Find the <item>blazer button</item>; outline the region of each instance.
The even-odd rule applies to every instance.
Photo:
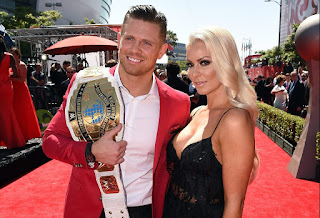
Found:
[[[102,201],[102,196],[99,197],[100,201]]]

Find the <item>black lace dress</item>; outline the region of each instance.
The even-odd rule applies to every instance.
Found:
[[[224,193],[222,177],[222,166],[217,159],[212,147],[211,139],[223,116],[229,109],[221,117],[213,133],[210,137],[189,145],[181,152],[181,159],[178,158],[172,142],[174,137],[172,138],[167,147],[167,166],[169,174],[171,174],[171,179],[165,201],[164,213],[163,217],[169,218],[184,217],[182,218],[201,217],[222,217],[224,208]]]

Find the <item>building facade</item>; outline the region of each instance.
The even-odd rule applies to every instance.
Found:
[[[14,9],[20,6],[27,7],[31,7],[37,10],[37,11],[54,10],[61,12],[62,18],[56,21],[56,25],[68,25],[72,24],[74,25],[85,24],[84,18],[92,19],[98,24],[108,24],[108,20],[110,15],[112,0],[49,0],[0,0],[0,11],[5,11],[10,14],[13,14]]]
[[[280,5],[281,10],[281,14],[280,35],[280,43],[281,45],[286,42],[287,36],[292,33],[292,25],[294,24],[298,24],[300,23],[310,16],[315,14],[319,14],[320,10],[320,5],[319,0],[280,0],[281,6]]]
[[[186,44],[176,42],[178,43],[175,45],[173,50],[171,52],[174,54],[171,56],[169,56],[169,60],[176,62],[177,61],[186,61]]]
[[[30,7],[36,9],[36,6],[37,0],[0,0],[0,11],[4,11],[8,13],[10,15],[12,15],[15,8],[18,7],[22,6],[23,7]]]

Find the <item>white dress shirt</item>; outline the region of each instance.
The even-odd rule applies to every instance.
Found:
[[[120,164],[123,183],[126,194],[127,202],[128,207],[147,205],[152,203],[153,170],[153,165],[155,146],[159,120],[160,108],[160,102],[157,84],[154,75],[152,86],[148,94],[140,96],[133,97],[127,89],[122,85],[117,66],[114,76],[119,85],[125,109],[124,130],[124,135],[123,140],[127,141],[127,145],[123,163]]]

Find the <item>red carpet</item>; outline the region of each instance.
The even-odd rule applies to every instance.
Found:
[[[259,174],[256,180],[249,186],[245,203],[244,212],[244,217],[260,217],[282,217],[299,218],[303,217],[314,218],[319,218],[319,183],[312,182],[295,178],[288,172],[287,167],[291,157],[276,144],[263,133],[260,129],[256,128],[256,146],[260,159],[260,165]]]
[[[20,217],[29,218],[58,218],[63,217],[64,201],[71,168],[69,165],[55,160],[52,160],[5,187],[0,190],[0,218],[16,218]]]
[[[261,218],[265,217],[290,218],[319,218],[319,184],[294,178],[286,169],[290,159],[288,155],[263,133],[256,127],[256,146],[261,160],[261,164],[258,177],[248,189],[244,211],[244,216],[249,218],[256,217]],[[71,168],[69,165],[53,160],[35,170],[18,180],[0,190],[0,218],[25,217],[31,218],[54,217],[62,217],[63,211],[64,199]]]

